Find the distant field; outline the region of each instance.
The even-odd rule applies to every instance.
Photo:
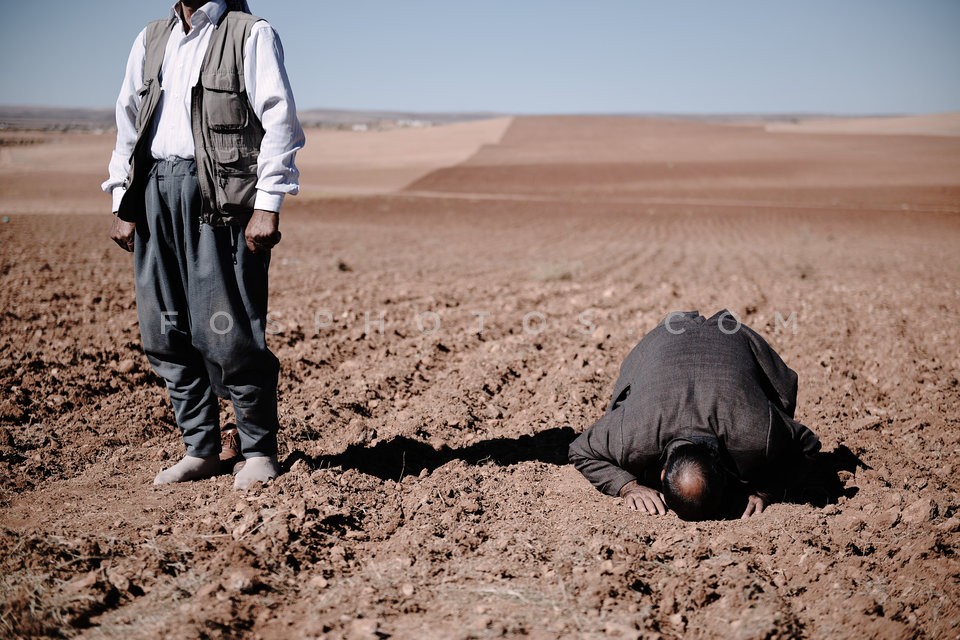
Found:
[[[312,109],[298,112],[304,127],[340,129],[358,126],[374,128],[387,128],[411,126],[429,126],[493,118],[497,114],[479,113],[435,113]],[[29,130],[79,130],[110,129],[115,127],[114,109],[77,109],[0,105],[0,129]]]

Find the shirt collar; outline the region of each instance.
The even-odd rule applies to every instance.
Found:
[[[226,0],[210,0],[197,10],[194,15],[194,27],[200,27],[207,23],[217,24],[227,9],[227,4]],[[178,11],[179,1],[171,7],[170,16],[170,21],[180,22],[180,15]]]

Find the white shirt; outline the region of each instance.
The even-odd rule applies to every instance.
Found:
[[[256,209],[279,212],[285,195],[299,193],[299,173],[295,165],[295,154],[306,142],[296,112],[296,107],[283,61],[283,49],[278,35],[268,23],[261,21],[254,25],[244,48],[244,77],[248,99],[265,132],[258,155]],[[214,29],[226,9],[226,0],[210,0],[192,15],[192,30],[185,35],[176,6],[170,12],[171,29],[162,67],[162,95],[154,116],[151,154],[156,159],[195,158],[195,148],[191,123],[191,90],[198,82],[202,64]],[[146,48],[144,28],[138,36],[129,55],[124,79],[116,106],[117,142],[109,166],[109,178],[101,187],[113,195],[113,211],[117,210],[124,191],[123,184],[129,172],[131,155],[137,139],[136,120],[141,101],[137,91],[142,85]]]

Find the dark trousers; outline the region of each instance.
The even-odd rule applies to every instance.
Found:
[[[254,255],[244,244],[244,225],[214,226],[200,223],[201,199],[193,160],[157,161],[150,172],[145,201],[145,214],[137,226],[134,256],[137,309],[144,350],[155,372],[165,381],[188,456],[207,457],[221,452],[218,396],[233,400],[242,452],[245,457],[276,455],[278,359],[266,348],[265,337],[268,290],[269,252]]]

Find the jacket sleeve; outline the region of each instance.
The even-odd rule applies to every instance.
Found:
[[[621,427],[623,408],[619,407],[606,413],[593,425],[578,437],[569,447],[569,461],[600,491],[611,496],[618,496],[621,488],[637,478],[619,466],[623,447]]]
[[[775,403],[790,419],[794,416],[796,408],[798,383],[798,375],[786,365],[780,357],[760,335],[745,325],[740,329],[747,340],[756,361],[764,375],[764,389],[770,401]]]
[[[784,421],[791,435],[791,440],[793,444],[794,450],[801,454],[805,459],[812,459],[820,452],[821,444],[817,435],[809,428],[795,420],[787,418]]]
[[[756,484],[758,489],[777,499],[782,499],[784,491],[803,482],[821,448],[819,439],[814,432],[804,425],[789,417],[775,412],[767,455],[767,473]]]

